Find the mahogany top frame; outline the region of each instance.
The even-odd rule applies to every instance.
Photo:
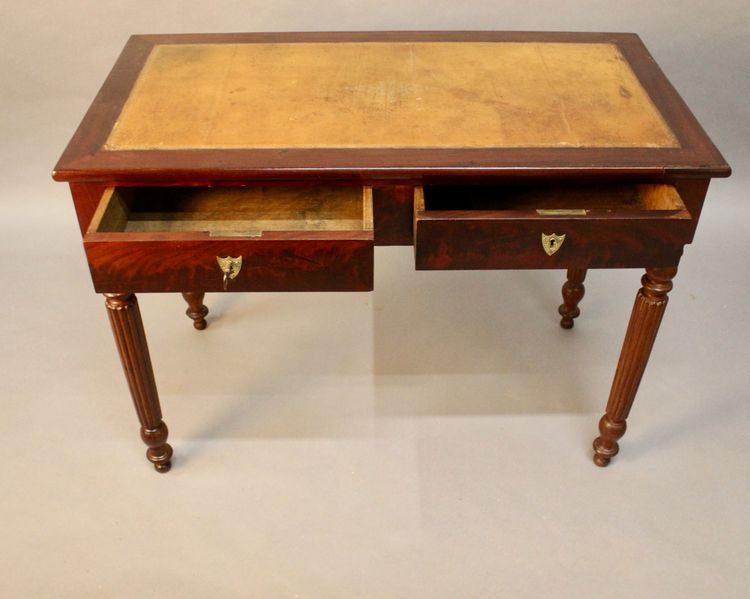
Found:
[[[160,182],[170,184],[258,179],[280,179],[431,180],[446,177],[559,177],[618,176],[661,177],[666,176],[727,177],[732,171],[635,33],[489,32],[330,32],[325,33],[261,33],[132,35],[52,174],[57,181],[128,183]],[[103,147],[152,48],[158,44],[305,42],[343,42],[347,41],[478,41],[605,43],[615,44],[679,142],[677,148],[343,148],[138,150],[114,151]]]

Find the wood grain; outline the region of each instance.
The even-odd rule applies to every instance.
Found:
[[[560,326],[564,329],[572,329],[574,325],[574,319],[580,315],[580,311],[579,304],[585,293],[585,288],[584,283],[587,273],[586,269],[568,269],[566,282],[562,287],[563,304],[559,306],[558,311],[561,317]]]
[[[202,231],[218,234],[224,231],[232,233],[274,231],[372,231],[372,190],[366,186],[279,186],[199,187],[136,187],[110,188],[103,194],[101,204],[92,220],[90,231],[99,233],[114,232],[149,232]]]
[[[188,304],[186,315],[193,320],[193,325],[196,330],[204,330],[207,326],[207,322],[205,318],[210,310],[203,304],[203,301],[205,294],[204,292],[182,292],[183,297]]]
[[[97,209],[100,205],[102,196],[108,185],[100,183],[71,182],[69,185],[81,233],[83,235],[85,234]]]
[[[413,245],[414,189],[412,185],[402,185],[373,187],[373,201],[375,245]]]
[[[583,187],[584,192],[577,192],[575,186],[558,190],[553,185],[551,193],[524,190],[521,194],[506,194],[504,186],[491,187],[435,186],[415,190],[415,268],[424,270],[465,269],[551,268],[579,269],[613,267],[641,267],[644,263],[659,266],[678,263],[684,244],[691,242],[694,227],[690,215],[681,203],[668,205],[669,210],[647,209],[643,201],[632,199],[643,195],[638,189],[653,189],[649,187],[634,187],[626,194],[613,185],[611,194],[606,186]],[[565,244],[551,256],[542,251],[541,235],[566,234]],[[582,213],[543,214],[537,210],[555,208],[583,209]],[[481,209],[449,209],[460,206]],[[435,192],[437,197],[431,200],[429,196]],[[577,197],[582,201],[571,203]]]
[[[239,275],[229,283],[228,291],[370,291],[373,287],[373,240],[369,239],[251,239],[146,241],[122,240],[98,241],[90,238],[84,243],[95,289],[100,292],[110,289],[127,288],[137,292],[191,292],[199,289],[205,292],[223,292],[223,275],[217,264],[216,256],[243,256],[243,264]]]
[[[169,469],[171,457],[135,292],[182,291],[196,329],[205,326],[204,292],[223,290],[216,256],[243,256],[243,266],[228,291],[371,290],[373,285],[373,244],[415,244],[416,268],[567,268],[561,311],[563,327],[577,316],[587,267],[648,267],[634,309],[595,450],[595,462],[604,466],[615,454],[660,321],[683,246],[692,241],[711,177],[730,175],[730,168],[636,35],[612,33],[482,32],[374,32],[145,35],[131,38],[55,168],[55,179],[69,181],[95,289],[107,295],[107,308],[139,419],[148,457],[161,472]],[[283,193],[259,192],[248,202],[247,189],[289,187],[304,195],[317,187],[373,188],[372,200],[339,204],[334,190],[312,203],[285,201]],[[550,257],[542,250],[540,235],[566,233],[566,242]],[[244,239],[232,235],[259,231],[260,237]]]
[[[668,294],[673,288],[672,280],[677,272],[676,266],[665,268],[647,268],[646,273],[642,278],[642,286],[636,297],[610,394],[605,415],[601,419],[599,425],[600,435],[594,442],[594,462],[601,467],[607,466],[619,450],[618,440],[623,436],[626,430],[626,421],[631,409],[646,366],[668,301]]]
[[[210,182],[266,178],[353,179],[368,181],[445,176],[459,177],[506,176],[530,176],[602,175],[611,176],[652,176],[675,175],[728,176],[731,170],[636,35],[609,33],[500,32],[356,32],[348,33],[156,35],[132,37],[52,174],[57,180],[135,182],[158,181],[166,178],[176,182]],[[158,45],[233,44],[291,44],[310,43],[386,43],[465,43],[584,44],[614,45],[675,138],[680,147],[431,147],[395,147],[197,148],[186,150],[109,150],[104,147],[152,50]],[[365,98],[373,83],[364,79],[352,83]],[[461,71],[481,73],[481,65],[467,63]],[[370,132],[359,129],[355,138],[366,145]],[[487,82],[480,79],[468,93],[480,93]],[[494,103],[501,111],[507,99]],[[165,138],[162,145],[169,146],[170,140]]]
[[[158,472],[167,472],[171,467],[172,447],[167,443],[168,429],[163,420],[152,367],[137,299],[133,293],[105,293],[106,306],[115,339],[131,394],[141,426],[141,438],[148,447],[146,456]]]
[[[233,291],[365,291],[373,288],[373,227],[372,192],[369,187],[331,186],[293,186],[269,187],[248,186],[205,188],[198,187],[122,188],[107,190],[83,240],[96,290],[126,289],[136,292],[167,291],[224,291],[223,274],[217,264],[216,257],[243,256],[243,269],[227,289]]]

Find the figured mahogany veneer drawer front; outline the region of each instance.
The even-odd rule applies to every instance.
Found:
[[[677,263],[684,247],[692,238],[692,218],[674,187],[661,184],[603,184],[571,185],[559,183],[480,186],[428,186],[415,188],[414,237],[417,269],[575,268],[664,266]]]
[[[325,186],[169,187],[139,187],[107,188],[83,241],[95,287],[97,292],[233,291],[370,291],[373,286],[373,250],[372,191],[368,186]]]

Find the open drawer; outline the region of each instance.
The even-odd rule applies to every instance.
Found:
[[[579,268],[596,267],[632,267],[677,265],[684,244],[691,242],[694,226],[693,220],[674,187],[662,184],[572,184],[558,183],[479,186],[428,186],[415,188],[414,238],[417,269]]]
[[[84,245],[97,292],[228,291],[367,291],[373,288],[373,248],[372,193],[370,186],[322,186],[156,187],[119,187],[106,189],[84,239]]]

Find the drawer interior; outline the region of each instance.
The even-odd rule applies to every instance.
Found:
[[[124,232],[176,232],[195,231],[206,232],[212,236],[259,236],[265,231],[369,231],[373,229],[371,188],[359,186],[244,186],[240,187],[115,187],[107,189],[89,228],[89,233]]]
[[[590,213],[661,212],[678,212],[686,209],[677,191],[673,186],[662,184],[567,184],[559,183],[543,184],[471,185],[464,186],[452,185],[431,185],[416,189],[415,200],[418,211],[503,211],[526,212],[541,216],[584,216]]]

